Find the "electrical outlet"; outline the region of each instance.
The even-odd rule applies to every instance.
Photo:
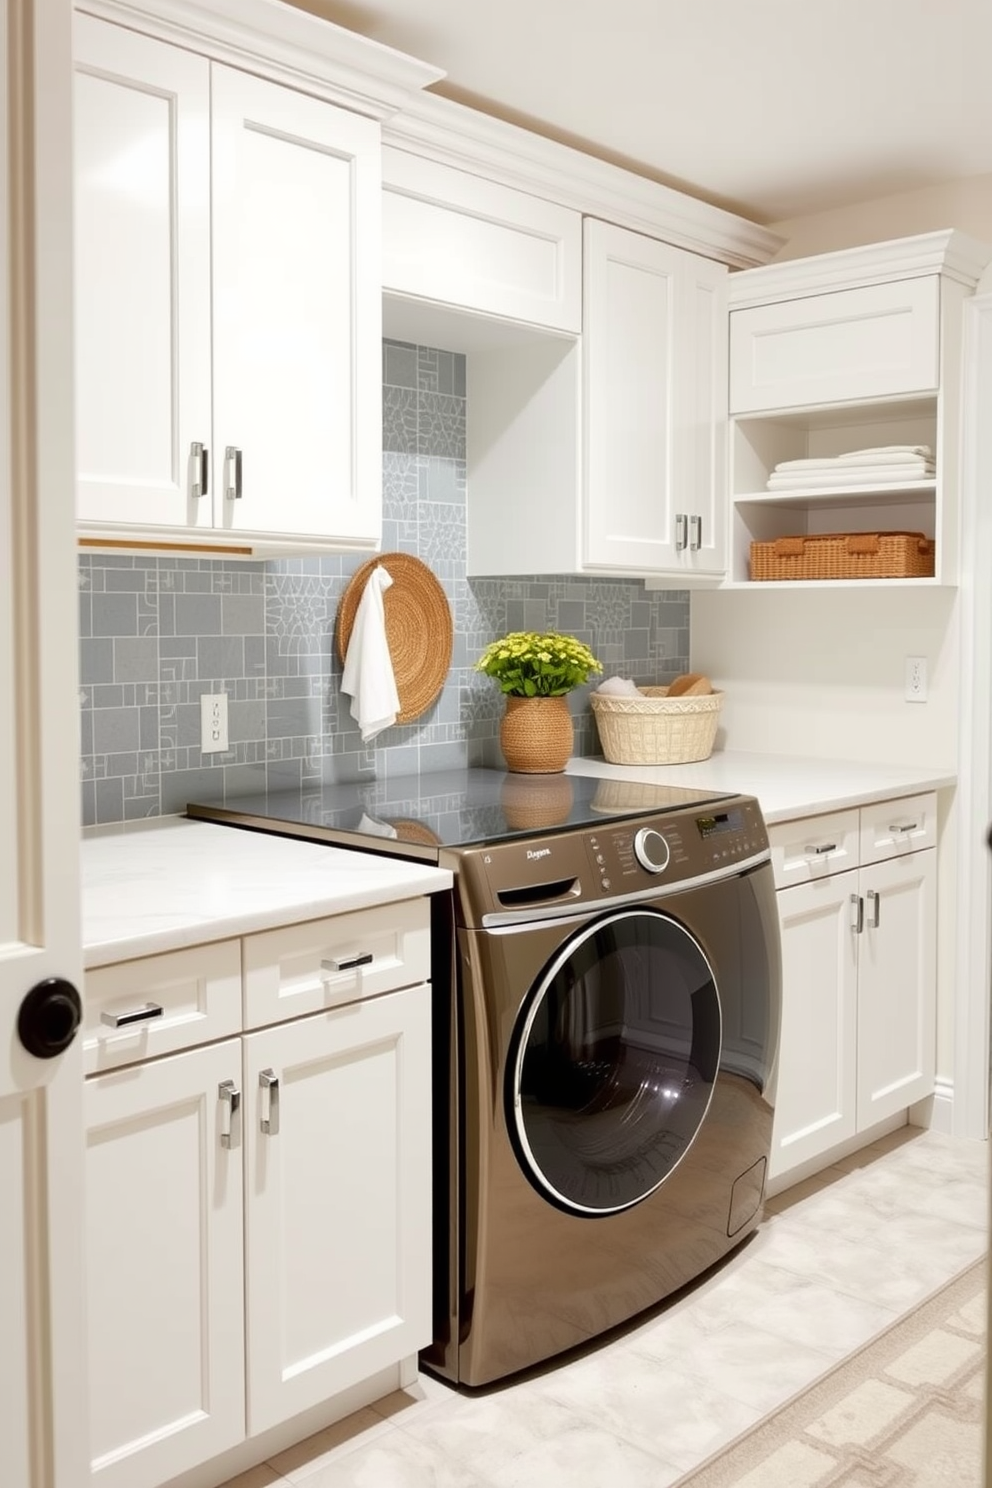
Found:
[[[201,754],[226,751],[229,747],[228,726],[227,693],[201,694]]]
[[[905,661],[905,701],[915,703],[925,703],[927,699],[927,662],[925,657],[907,657]]]

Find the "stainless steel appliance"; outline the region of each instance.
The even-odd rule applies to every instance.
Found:
[[[760,1219],[772,1118],[770,1083],[777,1047],[780,1006],[779,935],[766,831],[755,799],[571,776],[517,777],[476,770],[190,808],[190,815],[423,858],[453,867],[455,893],[436,897],[434,961],[435,1337],[422,1362],[456,1383],[481,1386],[578,1345],[669,1295],[705,1271],[752,1231]]]

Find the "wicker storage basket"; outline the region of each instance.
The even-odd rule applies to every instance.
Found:
[[[667,697],[667,686],[641,688],[641,697],[590,694],[605,759],[613,764],[680,764],[706,759],[712,753],[723,695],[719,690],[708,695]]]
[[[893,532],[843,533],[778,538],[769,542],[755,541],[750,545],[750,576],[752,580],[827,579],[919,577],[933,577],[935,570],[935,543],[918,532]]]

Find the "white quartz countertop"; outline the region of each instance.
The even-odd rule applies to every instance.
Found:
[[[452,887],[451,871],[437,867],[171,816],[158,823],[111,833],[84,836],[81,848],[84,965],[88,968],[418,896]]]
[[[594,758],[574,758],[568,765],[568,772],[624,781],[636,781],[753,795],[758,799],[766,822],[770,824],[867,804],[907,794],[944,788],[956,784],[956,772],[944,768],[885,765],[875,763],[729,751],[720,751],[697,763],[660,766],[619,766]]]

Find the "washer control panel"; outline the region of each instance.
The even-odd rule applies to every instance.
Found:
[[[643,889],[653,881],[666,883],[695,878],[749,859],[768,848],[767,831],[756,799],[741,797],[714,803],[712,810],[674,812],[659,818],[613,824],[587,832],[584,842],[595,896],[603,898]]]

